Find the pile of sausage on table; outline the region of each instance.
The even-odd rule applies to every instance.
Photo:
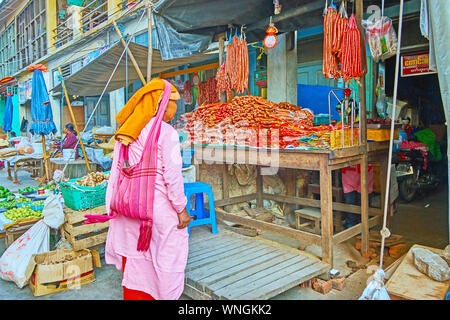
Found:
[[[330,131],[338,128],[327,125],[313,126],[314,116],[311,111],[285,102],[277,104],[259,97],[247,95],[234,97],[230,103],[217,103],[200,105],[194,112],[184,114],[178,121],[176,125],[177,131],[187,133],[187,144],[194,144],[224,146],[235,146],[284,149],[288,148],[309,149],[330,149]]]

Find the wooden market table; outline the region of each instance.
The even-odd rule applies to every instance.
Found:
[[[31,172],[31,177],[39,177],[42,172],[44,172],[44,166],[43,155],[38,157],[26,156],[19,157],[20,156],[15,156],[14,158],[18,157],[17,161],[15,159],[13,167],[10,162],[13,162],[9,159],[4,159],[7,169],[8,175],[7,180],[13,180],[13,183],[18,184],[21,182],[18,180],[17,171],[21,169]],[[11,171],[12,167],[14,171],[14,179],[12,178]]]
[[[387,167],[389,142],[367,142],[367,148],[363,145],[331,150],[272,150],[232,147],[202,146],[195,145],[191,148],[195,150],[194,157],[195,164],[223,164],[223,200],[215,200],[215,205],[219,207],[256,200],[258,209],[263,207],[263,200],[270,200],[295,205],[321,208],[321,234],[316,234],[236,215],[219,210],[216,212],[217,217],[231,222],[251,227],[285,236],[312,244],[322,246],[322,260],[333,266],[333,246],[362,233],[362,253],[368,253],[369,249],[368,237],[370,228],[382,222],[382,210],[378,208],[369,208],[368,195],[368,179],[367,172],[361,171],[361,206],[346,204],[332,201],[332,171],[359,164],[380,163],[382,187],[381,196],[381,203],[384,204],[385,183],[387,174]],[[320,200],[300,197],[296,197],[292,187],[287,195],[275,195],[263,192],[263,178],[261,174],[261,168],[269,166],[268,157],[277,157],[277,163],[273,164],[279,168],[319,171],[320,177]],[[244,164],[257,166],[256,193],[230,198],[228,177],[225,168],[226,164]],[[361,214],[361,223],[338,233],[333,234],[333,210]]]
[[[65,173],[65,177],[70,179],[83,177],[89,173],[85,160],[80,158],[75,160],[70,160],[67,166]],[[66,161],[62,158],[50,158],[49,162],[49,166],[50,176],[53,177],[54,171],[58,169],[62,169],[66,166]],[[91,168],[92,172],[100,171],[101,166],[97,165],[96,163],[89,161],[89,164]]]

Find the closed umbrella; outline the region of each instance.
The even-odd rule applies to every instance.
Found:
[[[8,131],[9,133],[12,129],[12,125],[13,111],[12,94],[8,93],[6,95],[6,103],[4,113],[3,124],[3,128],[7,133],[7,137],[9,137]]]
[[[51,106],[47,89],[42,72],[42,71],[46,72],[47,70],[45,66],[39,64],[39,65],[28,66],[28,70],[33,72],[31,105],[32,123],[29,130],[33,134],[41,134],[42,138],[43,150],[47,180],[49,180],[49,176],[45,140],[45,136],[52,132],[56,134],[57,130],[53,120],[53,116]]]

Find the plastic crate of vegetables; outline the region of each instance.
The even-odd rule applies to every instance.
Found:
[[[16,207],[21,208],[19,207],[26,206],[31,206],[32,200],[27,198],[19,198],[13,201],[16,203]]]
[[[41,200],[33,202],[31,204],[31,209],[35,211],[42,211],[44,208],[44,200]]]
[[[97,186],[85,186],[75,183],[82,180],[78,179],[71,179],[67,182],[60,182],[61,190],[66,206],[74,210],[78,210],[94,208],[105,204],[106,191],[107,187],[107,179],[106,179],[99,183],[100,180],[96,180]],[[90,173],[94,175],[98,173]],[[84,177],[80,179],[84,179]]]

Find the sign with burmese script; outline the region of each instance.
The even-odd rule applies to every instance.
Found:
[[[434,74],[438,72],[429,69],[429,55],[428,51],[423,53],[420,53],[404,55],[402,57],[402,63],[401,76],[404,77],[417,76],[421,75]]]

